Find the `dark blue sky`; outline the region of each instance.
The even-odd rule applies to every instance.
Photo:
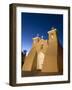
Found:
[[[63,46],[63,15],[51,14],[47,14],[33,13],[22,13],[21,16],[21,21],[22,25],[21,30],[22,28],[22,32],[21,35],[22,33],[21,37],[22,35],[21,39],[21,43],[22,51],[25,50],[29,51],[32,46],[32,38],[37,36],[38,33],[40,37],[43,36],[45,40],[46,39],[48,38],[48,34],[46,33],[52,28],[50,27],[54,27],[57,28],[58,34],[58,39],[61,45]]]

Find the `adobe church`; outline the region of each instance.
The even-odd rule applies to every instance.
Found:
[[[63,49],[60,44],[58,40],[57,34],[57,30],[54,28],[51,29],[51,30],[47,32],[48,34],[48,39],[46,40],[43,39],[43,37],[41,38],[38,36],[34,38],[33,39],[32,47],[30,51],[26,57],[25,56],[24,63],[22,68],[22,72],[25,74],[23,75],[53,75],[62,74],[63,72]]]

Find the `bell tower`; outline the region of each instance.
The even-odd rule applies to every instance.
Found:
[[[57,51],[58,47],[57,34],[57,30],[56,29],[52,27],[50,31],[48,31],[49,38],[48,41],[48,51],[46,53],[45,59],[44,62],[43,66],[44,64],[42,72],[55,72],[53,73],[58,72],[57,58]]]

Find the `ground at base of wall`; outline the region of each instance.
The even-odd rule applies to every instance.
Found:
[[[59,75],[63,75],[63,72],[42,72],[39,70],[35,71],[29,71],[31,72],[27,71],[22,71],[22,77],[26,77],[33,76],[50,76]]]

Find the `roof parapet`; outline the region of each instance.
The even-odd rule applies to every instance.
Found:
[[[48,34],[53,31],[56,31],[57,29],[53,27],[52,27],[50,31],[47,32]]]

